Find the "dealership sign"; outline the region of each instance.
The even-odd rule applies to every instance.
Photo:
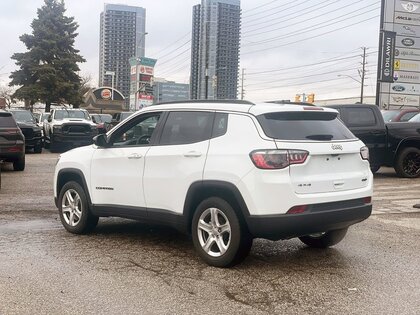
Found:
[[[380,50],[378,64],[378,77],[377,104],[382,108],[399,108],[402,106],[411,106],[420,107],[420,0],[382,0],[382,10],[380,41]]]

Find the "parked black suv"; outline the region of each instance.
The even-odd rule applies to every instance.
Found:
[[[43,147],[42,130],[37,124],[36,120],[30,111],[24,110],[13,109],[8,111],[10,111],[14,117],[18,125],[25,137],[25,146],[27,151],[33,149],[35,153],[41,153]]]
[[[0,111],[0,160],[13,163],[13,167],[15,171],[23,171],[25,167],[25,139],[23,134],[21,130],[17,125],[17,124],[11,113],[1,110]]]

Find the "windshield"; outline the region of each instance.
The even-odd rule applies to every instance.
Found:
[[[412,117],[409,121],[410,122],[420,122],[420,114],[415,115],[417,116]]]
[[[41,117],[41,120],[40,121],[42,122],[48,119],[48,116],[51,114],[49,113],[43,113]]]
[[[277,112],[264,114],[257,117],[266,135],[274,139],[289,140],[301,140],[324,141],[355,139],[355,137],[337,117],[337,113],[331,112],[302,112]]]
[[[133,114],[133,112],[122,112],[121,115],[121,121],[127,118]]]
[[[399,111],[391,111],[387,110],[389,111],[383,111],[381,112],[385,122],[391,122],[399,113]]]
[[[101,121],[106,123],[110,123],[112,119],[112,116],[108,114],[100,114],[99,116],[101,117]]]
[[[55,112],[54,119],[56,120],[60,120],[69,118],[72,119],[72,118],[79,119],[85,119],[90,120],[90,117],[88,113],[84,111],[78,110],[56,110]]]
[[[31,113],[28,111],[11,111],[14,117],[17,122],[31,122],[31,123],[35,122],[35,120]]]

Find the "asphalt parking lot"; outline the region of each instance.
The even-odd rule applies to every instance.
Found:
[[[0,191],[0,314],[160,314],[316,314],[418,314],[420,309],[420,209],[413,208],[413,204],[420,203],[420,179],[397,179],[392,169],[382,169],[375,177],[374,214],[367,220],[351,228],[343,242],[327,250],[309,249],[297,240],[275,242],[259,239],[255,240],[250,256],[242,264],[230,269],[219,269],[207,266],[195,255],[190,238],[170,229],[121,219],[103,218],[93,234],[84,236],[71,235],[62,228],[53,200],[52,179],[57,154],[45,152],[41,154],[28,154],[26,171],[13,173],[11,166],[5,164],[2,169],[2,187]]]

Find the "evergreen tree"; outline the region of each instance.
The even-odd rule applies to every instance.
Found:
[[[80,69],[77,63],[85,62],[84,58],[80,55],[78,50],[73,47],[77,32],[78,24],[74,21],[74,17],[68,17],[64,15],[66,10],[63,0],[45,0],[44,4],[37,12],[37,17],[31,22],[32,34],[25,34],[19,37],[27,48],[27,52],[14,54],[11,58],[15,60],[20,69],[12,73],[10,85],[20,86],[13,96],[18,99],[22,99],[33,104],[38,101],[45,102],[46,106],[46,111],[50,111],[51,103],[68,103],[78,107],[81,101],[80,89],[81,79],[77,73]]]

